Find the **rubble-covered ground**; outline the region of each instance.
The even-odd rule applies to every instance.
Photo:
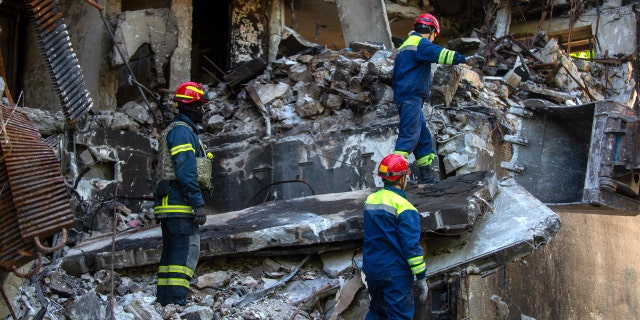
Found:
[[[107,319],[111,318],[118,319],[289,319],[296,313],[296,319],[323,319],[331,314],[335,306],[338,289],[349,279],[359,275],[351,265],[344,264],[342,258],[354,254],[346,252],[323,257],[316,255],[308,257],[300,256],[289,256],[285,258],[223,258],[201,262],[192,282],[192,290],[186,306],[171,305],[161,306],[155,302],[155,270],[151,267],[143,269],[115,271],[112,283],[109,270],[101,270],[93,274],[85,274],[80,277],[69,276],[55,263],[49,264],[36,276],[22,286],[16,299],[16,313],[19,319],[32,319],[42,308],[33,281],[38,281],[48,304],[46,319]],[[363,312],[361,307],[342,314],[349,318],[349,314]],[[285,282],[277,282],[287,275],[289,280]],[[251,292],[262,293],[247,296]]]
[[[232,257],[201,261],[193,281],[188,306],[162,306],[155,303],[155,266],[132,270],[111,271],[103,270],[77,277],[67,275],[60,267],[60,257],[48,259],[38,274],[24,283],[14,301],[14,309],[21,320],[36,316],[44,301],[49,304],[44,319],[169,319],[294,319],[343,319],[361,318],[368,304],[357,267],[360,255],[347,251],[308,257],[300,256],[243,258]],[[529,50],[524,50],[510,39],[506,39],[493,49],[501,56],[488,55],[488,65],[482,70],[472,70],[467,66],[440,66],[435,72],[431,107],[423,109],[438,143],[438,155],[443,159],[444,175],[455,175],[482,170],[477,158],[479,149],[488,150],[497,133],[507,134],[513,131],[514,118],[509,112],[510,107],[522,105],[526,98],[539,98],[561,105],[578,105],[600,99],[613,99],[630,107],[636,105],[631,63],[621,61],[606,68],[601,63],[570,59],[553,40],[540,42]],[[216,95],[209,107],[204,137],[250,133],[267,138],[284,132],[288,134],[308,130],[333,130],[347,126],[367,127],[369,121],[394,114],[390,81],[393,65],[393,52],[365,45],[359,49],[339,52],[323,48],[284,58],[270,64],[264,72],[239,88],[231,88],[223,83],[209,85]],[[92,125],[121,130],[137,130],[157,139],[158,131],[146,106],[137,102],[130,102],[115,112],[99,112],[91,118]],[[55,138],[64,128],[62,116],[23,107],[44,137]],[[153,224],[148,204],[142,212],[134,212],[119,203],[115,205],[119,220],[118,231]],[[109,218],[115,207],[76,198],[76,215],[80,220],[90,207],[107,209],[102,216]],[[82,233],[84,237],[111,230],[111,221],[106,218],[100,227],[86,220]],[[166,100],[154,118],[169,119],[173,112]],[[43,300],[39,299],[37,289],[32,280],[42,287]],[[258,94],[258,99],[251,96],[251,90]]]

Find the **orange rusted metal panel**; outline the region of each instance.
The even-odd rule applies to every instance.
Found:
[[[74,222],[66,186],[62,176],[58,159],[50,146],[43,142],[38,131],[31,123],[26,115],[19,111],[2,107],[2,115],[5,131],[0,134],[0,232],[1,266],[6,269],[14,265],[19,266],[35,258],[34,236],[42,239],[60,232],[63,228],[72,227]]]

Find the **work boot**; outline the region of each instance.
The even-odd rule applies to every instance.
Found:
[[[418,184],[431,184],[435,183],[439,181],[439,177],[437,173],[433,169],[431,165],[426,165],[422,166],[419,166],[420,177],[418,181]]]

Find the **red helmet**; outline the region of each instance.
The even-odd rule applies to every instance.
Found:
[[[440,32],[440,25],[438,21],[433,15],[427,13],[419,15],[414,22],[414,28],[416,24],[421,24],[434,27],[435,29],[436,36],[439,36]]]
[[[378,170],[378,175],[382,178],[387,180],[394,181],[398,180],[401,176],[411,174],[407,160],[403,156],[396,154],[390,154],[382,159],[379,165]]]
[[[205,91],[202,85],[195,82],[185,82],[180,84],[176,90],[174,96],[173,101],[176,101],[188,104],[197,101],[208,101],[204,98],[205,96]]]

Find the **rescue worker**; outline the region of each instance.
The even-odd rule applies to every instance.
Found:
[[[426,13],[418,16],[414,22],[413,29],[409,36],[399,48],[395,58],[392,85],[394,92],[394,100],[398,109],[400,118],[399,131],[394,152],[408,159],[409,155],[413,153],[420,173],[419,183],[433,183],[439,180],[432,167],[432,163],[436,157],[432,141],[432,135],[427,127],[422,108],[423,104],[429,102],[431,83],[431,63],[454,65],[464,63],[475,66],[484,65],[484,57],[477,55],[467,57],[454,51],[443,48],[433,43],[440,33],[440,26],[438,21],[433,15]]]
[[[194,82],[186,82],[179,85],[173,97],[174,105],[179,112],[163,132],[160,141],[158,164],[155,177],[156,182],[154,216],[161,224],[163,247],[158,271],[157,294],[157,302],[164,306],[168,304],[185,305],[190,285],[200,254],[200,239],[199,226],[205,223],[206,218],[200,180],[210,180],[210,167],[208,173],[209,177],[198,176],[198,165],[207,162],[198,160],[207,159],[210,166],[212,155],[207,152],[197,134],[196,124],[202,121],[204,113],[205,91],[202,85]]]
[[[382,159],[378,168],[378,174],[384,182],[383,188],[368,196],[364,209],[363,270],[371,300],[366,320],[383,319],[412,319],[414,308],[414,285],[418,298],[422,301],[426,301],[428,290],[426,279],[426,267],[423,257],[423,251],[420,241],[421,233],[419,215],[416,209],[406,198],[405,190],[410,172],[407,160],[400,155],[390,154]]]

